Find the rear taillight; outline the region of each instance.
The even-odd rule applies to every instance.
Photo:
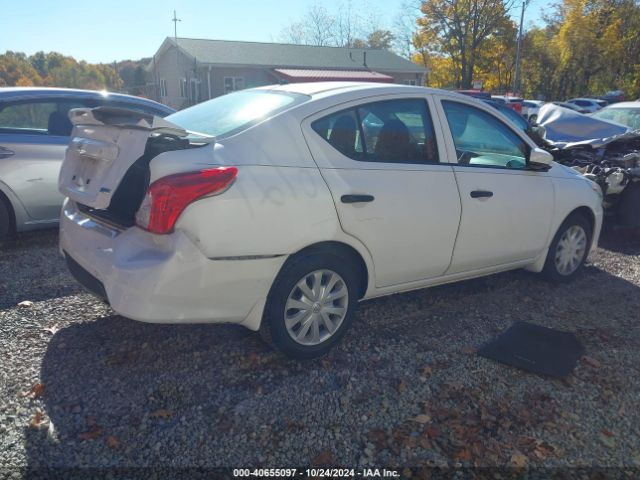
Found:
[[[136,215],[136,224],[147,231],[158,234],[164,234],[171,233],[178,218],[187,206],[200,198],[221,193],[227,189],[237,176],[238,170],[234,167],[219,167],[192,172],[176,174],[161,178],[151,184]]]

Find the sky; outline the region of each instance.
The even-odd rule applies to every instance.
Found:
[[[29,55],[41,50],[59,52],[85,61],[107,63],[119,60],[149,57],[154,54],[165,37],[173,35],[173,9],[181,20],[178,24],[178,36],[197,38],[258,41],[278,41],[283,27],[302,17],[312,3],[321,3],[328,11],[335,10],[341,1],[315,2],[308,0],[109,0],[0,0],[0,39],[0,54],[7,50],[24,52]],[[351,0],[353,5],[368,5],[366,10],[377,12],[382,27],[391,28],[393,19],[407,0]],[[540,23],[541,11],[550,0],[532,0],[526,11],[525,26]],[[519,8],[513,8],[512,16],[519,21]]]

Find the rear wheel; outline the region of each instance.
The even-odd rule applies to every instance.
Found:
[[[573,214],[566,219],[558,230],[550,246],[544,268],[543,273],[547,279],[556,282],[566,282],[571,280],[576,276],[583,265],[587,255],[591,241],[592,235],[591,227],[588,221],[581,214]]]
[[[266,305],[262,328],[264,334],[271,339],[272,343],[289,357],[299,359],[309,359],[323,355],[341,340],[351,324],[356,312],[359,288],[359,277],[356,264],[347,258],[328,253],[317,252],[291,259],[285,266],[274,282]]]

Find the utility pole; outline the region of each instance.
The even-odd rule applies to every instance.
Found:
[[[521,15],[519,27],[519,32],[517,42],[517,47],[515,68],[515,72],[513,86],[513,94],[515,94],[519,91],[520,85],[520,66],[521,54],[523,31],[524,15],[526,7],[530,0],[523,0],[522,5]]]

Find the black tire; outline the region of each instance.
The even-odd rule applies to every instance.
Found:
[[[10,211],[2,198],[0,198],[0,242],[7,240],[13,232],[13,219]]]
[[[592,236],[592,229],[588,220],[582,215],[578,213],[574,213],[567,218],[562,224],[551,242],[543,270],[542,272],[546,279],[554,283],[561,283],[568,282],[574,279],[582,269],[590,248]],[[560,241],[567,231],[574,227],[578,227],[582,229],[586,236],[586,247],[579,262],[577,267],[569,273],[564,273],[559,270],[556,260],[556,256],[559,251],[559,245]]]
[[[302,360],[314,358],[324,355],[342,339],[352,323],[356,313],[360,288],[358,265],[350,258],[326,251],[320,250],[302,254],[287,261],[274,282],[269,293],[260,332],[264,340],[281,351],[290,358]],[[336,273],[341,277],[348,292],[348,300],[346,304],[346,313],[342,321],[333,334],[317,345],[304,345],[294,340],[289,333],[285,324],[285,307],[288,299],[297,283],[308,275],[319,270],[329,270]]]

